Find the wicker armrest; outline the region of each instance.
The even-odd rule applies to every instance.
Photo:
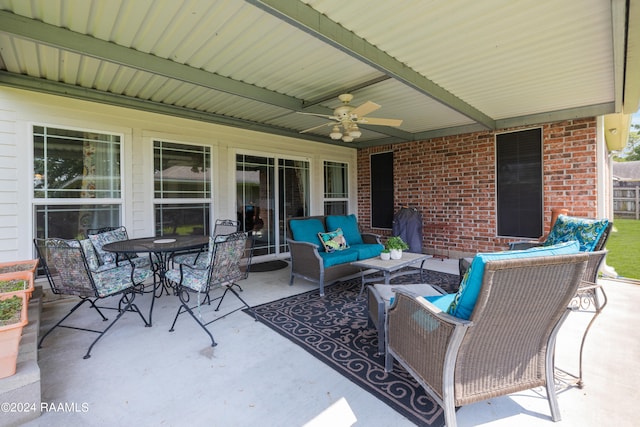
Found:
[[[399,360],[411,369],[442,398],[443,374],[446,365],[451,367],[455,361],[455,354],[458,346],[467,328],[473,326],[472,322],[454,317],[442,311],[421,296],[413,294],[398,288],[393,303],[388,310],[386,323],[387,339],[387,359],[385,365],[387,370],[391,370],[393,361],[390,355]]]

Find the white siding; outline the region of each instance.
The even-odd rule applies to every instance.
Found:
[[[31,128],[33,124],[87,129],[123,135],[124,173],[123,180],[124,202],[123,220],[132,237],[150,236],[154,234],[152,173],[153,167],[152,138],[157,137],[212,146],[214,199],[213,209],[214,218],[235,217],[235,160],[233,155],[236,151],[265,153],[277,157],[309,158],[312,168],[311,206],[314,213],[322,213],[322,161],[328,159],[349,162],[352,177],[356,176],[356,149],[335,146],[177,118],[15,89],[0,87],[0,262],[33,258],[32,181],[32,151]],[[351,208],[355,210],[357,199],[354,186],[352,193]]]

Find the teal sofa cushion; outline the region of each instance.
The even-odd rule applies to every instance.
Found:
[[[357,251],[358,255],[358,260],[362,260],[365,259],[379,256],[384,247],[382,244],[370,243],[372,244],[362,243],[360,244],[351,245],[350,249]]]
[[[521,258],[568,254],[574,254],[579,252],[580,247],[577,241],[571,241],[552,246],[548,246],[537,247],[525,250],[518,250],[489,253],[477,253],[468,269],[453,300],[447,310],[449,314],[462,319],[469,319],[471,315],[479,293],[483,277],[485,264],[489,261]]]
[[[609,223],[608,219],[590,219],[566,216],[561,214],[558,217],[543,245],[544,246],[550,246],[569,241],[578,241],[581,251],[589,252],[593,251],[596,245],[605,231]]]
[[[343,231],[343,234],[348,244],[351,246],[364,243],[363,242],[358,225],[356,216],[352,214],[350,215],[328,215],[326,218],[327,230],[335,230],[339,228]]]
[[[358,260],[358,252],[350,248],[340,251],[330,252],[318,252],[323,261],[324,269],[335,265],[353,262]]]
[[[294,240],[313,243],[319,246],[318,251],[324,251],[324,248],[319,239],[318,233],[324,233],[325,231],[323,223],[319,219],[313,218],[308,219],[292,220],[289,223]]]

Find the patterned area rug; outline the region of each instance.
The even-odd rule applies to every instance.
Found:
[[[377,346],[377,333],[368,320],[366,293],[359,297],[360,278],[348,281],[338,282],[325,288],[325,298],[320,297],[318,291],[312,291],[257,306],[253,308],[259,319],[275,331],[286,337],[378,398],[419,426],[441,426],[445,423],[442,410],[409,375],[401,366],[395,363],[393,373],[384,372],[384,356],[376,356]],[[425,270],[426,283],[437,284],[449,292],[453,292],[458,288],[459,276]],[[420,283],[419,273],[399,277],[394,283]]]

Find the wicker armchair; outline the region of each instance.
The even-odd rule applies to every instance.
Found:
[[[560,417],[554,386],[554,351],[556,335],[570,309],[567,305],[575,295],[589,258],[586,252],[572,255],[558,255],[547,257],[511,259],[487,262],[479,295],[470,319],[462,320],[441,311],[421,297],[399,289],[386,317],[387,343],[386,369],[391,371],[394,358],[407,370],[444,409],[446,426],[456,426],[455,408],[464,405],[540,386],[546,386],[552,419],[557,422]]]

